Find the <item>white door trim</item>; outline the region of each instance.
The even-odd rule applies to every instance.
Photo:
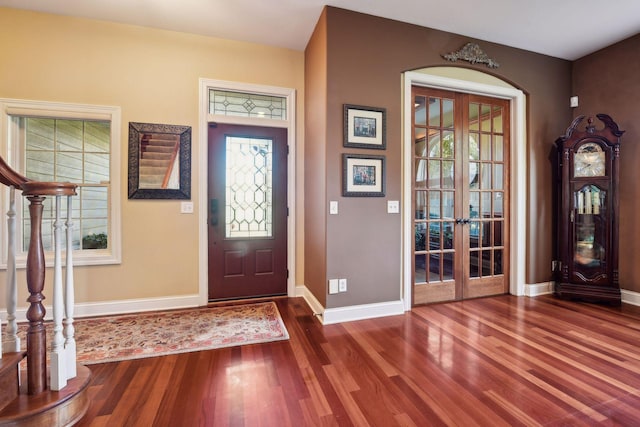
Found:
[[[525,284],[526,228],[526,179],[527,175],[526,152],[526,102],[525,95],[521,90],[503,85],[494,85],[433,75],[413,71],[404,73],[403,98],[403,176],[402,181],[403,213],[403,295],[404,307],[407,312],[411,307],[413,285],[411,281],[412,273],[412,242],[414,242],[412,227],[411,197],[412,173],[412,121],[411,112],[413,108],[411,92],[412,86],[423,86],[459,92],[469,93],[511,100],[511,108],[510,203],[510,287],[510,293],[514,295],[524,295]]]
[[[198,240],[199,250],[198,270],[199,298],[201,305],[206,305],[208,301],[208,249],[207,214],[208,150],[208,123],[212,122],[252,126],[275,127],[286,128],[289,149],[287,161],[287,199],[289,215],[287,221],[287,266],[289,275],[287,281],[287,294],[291,297],[295,296],[295,260],[296,248],[295,230],[296,220],[295,197],[296,181],[295,177],[296,141],[296,97],[295,89],[242,83],[202,78],[199,81],[199,133],[197,146],[198,150],[198,206],[199,236]],[[283,120],[277,120],[217,115],[209,114],[209,90],[213,88],[243,92],[248,92],[285,97],[287,101],[287,118]]]

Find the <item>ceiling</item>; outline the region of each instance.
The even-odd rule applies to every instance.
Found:
[[[640,32],[640,0],[618,0],[606,2],[599,0],[336,0],[329,1],[323,0],[0,0],[0,6],[103,20],[276,46],[299,50],[304,50],[324,5],[329,5],[468,36],[569,60],[574,60]]]

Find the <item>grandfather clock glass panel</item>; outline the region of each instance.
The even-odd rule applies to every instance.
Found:
[[[575,225],[575,238],[573,254],[574,271],[584,277],[594,278],[607,263],[607,251],[605,250],[607,242],[607,231],[606,192],[593,185],[588,185],[574,193],[575,209],[574,221]]]
[[[604,125],[598,129],[590,117],[583,132],[578,127],[585,117],[583,115],[575,119],[565,134],[556,141],[558,155],[557,168],[557,180],[559,187],[557,194],[557,261],[555,294],[560,297],[598,302],[620,303],[620,292],[618,280],[618,200],[620,137],[623,133],[608,115],[598,113],[597,117]]]

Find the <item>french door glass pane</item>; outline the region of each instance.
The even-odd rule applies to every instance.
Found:
[[[415,254],[415,277],[414,281],[417,283],[424,283],[427,281],[426,270],[426,260],[427,256],[424,254]]]
[[[491,126],[490,113],[491,109],[489,105],[485,104],[481,104],[480,111],[481,132],[491,132]]]
[[[414,101],[414,121],[416,125],[426,126],[427,122],[426,121],[427,114],[426,116],[427,109],[426,111],[426,97],[422,96],[415,96]]]
[[[453,268],[454,262],[454,253],[448,252],[443,254],[443,280],[453,280],[454,278]]]
[[[427,211],[427,191],[416,191],[415,196],[416,194],[415,203],[415,219],[424,219],[428,216],[426,215]]]
[[[452,128],[454,125],[454,104],[453,100],[449,99],[443,99],[442,109],[443,111],[442,128]]]
[[[494,270],[493,274],[498,275],[503,274],[503,250],[501,249],[498,249],[494,250]]]
[[[441,217],[440,208],[441,210],[440,201],[441,201],[440,196],[440,191],[429,191],[429,204],[430,208],[429,213],[429,217],[426,219],[440,219]]]
[[[415,128],[414,133],[415,137],[414,138],[414,143],[415,155],[418,157],[426,157],[426,130],[422,128]]]
[[[428,125],[432,127],[440,127],[441,121],[440,106],[441,102],[440,98],[429,97],[429,105],[428,110],[429,112]]]
[[[441,188],[441,183],[440,176],[441,172],[440,168],[441,164],[440,160],[429,160],[428,163],[428,187],[432,189],[437,189]]]
[[[428,157],[433,157],[437,158],[441,157],[441,145],[440,132],[436,132],[429,136],[429,148]]]
[[[494,135],[494,157],[495,161],[500,161],[498,162],[504,161],[504,155],[503,136],[499,135]]]

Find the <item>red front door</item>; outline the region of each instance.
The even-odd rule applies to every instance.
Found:
[[[218,300],[280,295],[287,294],[287,130],[280,128],[256,127],[222,124],[209,124],[208,141],[208,250],[209,300]]]

